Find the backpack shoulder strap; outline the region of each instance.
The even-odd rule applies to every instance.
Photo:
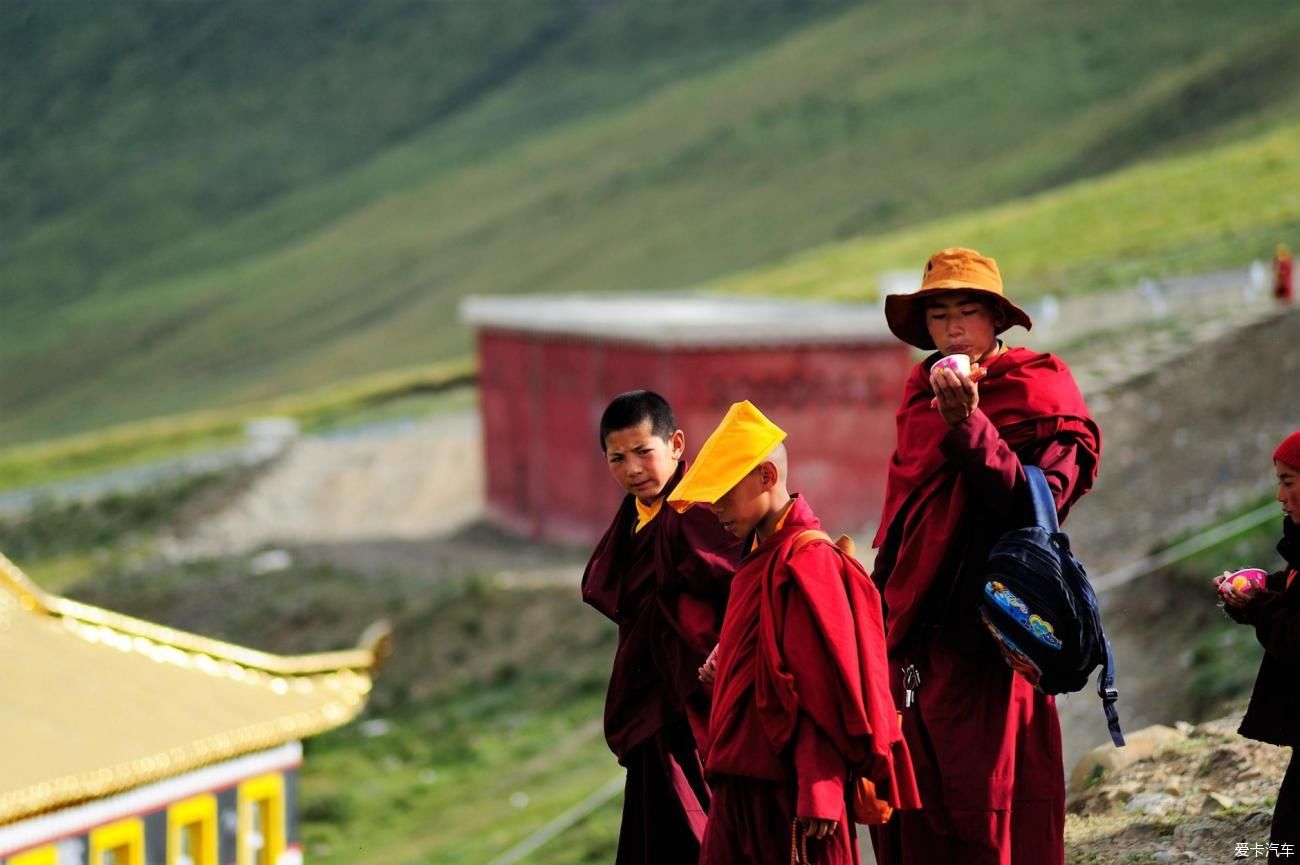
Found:
[[[826,532],[816,529],[810,529],[804,531],[797,536],[791,548],[790,554],[793,555],[810,543],[819,540],[831,541],[830,537]]]
[[[1034,465],[1024,464],[1023,469],[1027,479],[1033,512],[1034,524],[1052,534],[1058,533],[1060,529],[1054,500],[1050,487],[1042,470]]]
[[[846,534],[842,534],[832,542],[829,534],[824,531],[816,529],[810,529],[803,532],[796,538],[791,550],[791,555],[796,553],[809,543],[819,540],[830,542],[841,552],[851,557],[855,557],[856,545],[853,539]]]

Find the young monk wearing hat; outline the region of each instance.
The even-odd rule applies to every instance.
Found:
[[[680,514],[661,505],[685,474],[684,433],[678,429],[670,406],[660,395],[647,391],[634,391],[617,396],[607,407],[600,421],[600,442],[610,474],[627,494],[589,560],[582,582],[583,600],[618,624],[619,636],[605,707],[605,731],[608,745],[628,771],[617,859],[618,865],[657,865],[671,862],[691,863],[697,860],[710,796],[696,742],[707,732],[708,696],[698,680],[698,668],[717,641],[729,583],[740,556],[740,544],[705,513]]]
[[[1300,500],[1300,429],[1288,436],[1274,452],[1273,461],[1278,487],[1276,497],[1283,509],[1283,536],[1277,548],[1287,567],[1268,576],[1263,587],[1248,585],[1239,589],[1220,586],[1227,574],[1214,580],[1225,600],[1225,610],[1238,622],[1253,626],[1265,652],[1248,708],[1238,731],[1242,736],[1281,746],[1300,746],[1300,606]],[[1282,850],[1300,851],[1300,758],[1293,754],[1275,801],[1268,863],[1280,863],[1285,856]]]
[[[893,807],[917,807],[915,785],[888,685],[879,596],[864,570],[830,543],[807,501],[788,493],[785,434],[747,401],[732,406],[668,501],[682,511],[697,503],[707,504],[726,530],[745,541],[747,553],[734,577],[716,655],[701,677],[714,679],[707,770],[714,796],[700,860],[703,865],[789,865],[795,854],[820,865],[859,863],[855,826],[846,806],[850,779],[859,773],[874,784],[874,796]]]
[[[1023,464],[1039,465],[1050,483],[1061,519],[1093,483],[1099,464],[1100,434],[1068,369],[1056,356],[1006,346],[997,336],[1012,325],[1031,326],[1028,316],[1004,296],[996,261],[970,249],[952,248],[935,253],[927,262],[920,291],[886,298],[886,317],[892,333],[912,346],[933,351],[909,374],[897,420],[897,447],[890,465],[873,579],[882,592],[894,694],[903,708],[903,730],[914,760],[924,809],[899,815],[876,833],[877,855],[882,865],[958,862],[968,865],[1052,865],[1064,862],[1064,780],[1060,728],[1054,701],[1007,667],[978,618],[977,605],[987,551],[1003,531],[1023,525],[1028,499]],[[967,354],[974,374],[932,367],[941,357]]]

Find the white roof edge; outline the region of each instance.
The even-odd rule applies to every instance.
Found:
[[[587,337],[604,341],[683,346],[722,346],[768,344],[860,344],[895,340],[887,328],[881,304],[833,302],[714,294],[566,295],[476,296],[464,298],[459,309],[462,319],[472,326],[548,334]]]

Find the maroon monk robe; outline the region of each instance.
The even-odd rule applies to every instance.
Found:
[[[742,547],[705,508],[681,514],[666,506],[638,533],[634,497],[628,495],[588,563],[582,582],[583,600],[618,624],[619,636],[605,707],[605,736],[611,749],[628,771],[617,863],[638,863],[695,862],[710,798],[697,745],[707,732],[709,700],[698,679],[698,670],[717,641],[729,585]],[[664,496],[678,484],[687,465],[683,462],[665,489]]]
[[[1018,525],[1016,515],[1028,500],[1023,463],[1041,466],[1050,484],[1062,519],[1094,482],[1100,455],[1100,435],[1068,369],[1055,357],[1018,348],[1008,350],[989,364],[987,376],[979,383],[979,406],[972,415],[950,429],[930,403],[929,369],[937,355],[919,364],[910,375],[898,419],[898,448],[891,463],[874,580],[883,591],[894,694],[902,701],[902,668],[915,664],[921,678],[914,708],[903,710],[903,729],[914,759],[924,810],[900,814],[874,834],[880,865],[951,861],[977,865],[1058,865],[1064,861],[1064,776],[1059,722],[1053,698],[1042,694],[1008,668],[979,622],[976,606],[988,550],[1001,533]]]
[[[799,535],[821,525],[806,502],[795,497],[781,527],[746,556],[734,578],[718,649],[707,770],[715,794],[700,861],[702,865],[789,865],[793,822],[798,815],[838,821],[835,833],[825,840],[807,840],[810,857],[819,865],[857,865],[856,829],[846,808],[846,783],[853,767],[875,782],[879,796],[897,807],[918,807],[915,783],[888,686],[880,599],[868,576],[823,539],[793,550]]]

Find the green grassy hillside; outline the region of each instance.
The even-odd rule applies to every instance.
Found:
[[[996,255],[1009,291],[1021,296],[1130,284],[1140,277],[1242,267],[1254,258],[1270,256],[1274,242],[1300,237],[1300,118],[1280,127],[1247,140],[1142,164],[996,206],[854,240],[817,248],[776,265],[732,275],[710,285],[720,291],[859,299],[874,296],[876,275],[894,268],[911,268],[917,272],[933,250],[956,245],[972,246]]]
[[[350,184],[343,198],[317,197],[291,219],[267,219],[238,243],[151,258],[171,245],[356,167],[397,145],[436,130],[499,93],[511,104],[423,165],[421,174],[447,173],[514,145],[518,139],[596,112],[754,49],[843,2],[771,3],[755,15],[739,15],[734,4],[713,0],[648,10],[637,4],[594,4],[572,0],[501,0],[475,4],[396,0],[363,4],[340,0],[296,0],[268,5],[254,0],[182,5],[156,0],[109,5],[63,0],[10,3],[0,27],[6,69],[22,71],[21,86],[8,88],[0,128],[0,158],[6,178],[6,205],[0,227],[12,243],[3,260],[17,297],[35,298],[39,291],[69,300],[109,287],[191,270],[258,253],[416,179],[396,174],[383,183]]]
[[[193,408],[259,400],[341,378],[463,353],[469,338],[453,317],[457,300],[470,292],[672,289],[775,263],[814,246],[970,212],[1148,160],[1261,136],[1300,117],[1300,54],[1291,49],[1300,9],[1291,3],[1111,2],[1070,8],[1029,0],[919,7],[894,0],[867,5],[780,3],[394,3],[131,4],[18,3],[0,22],[0,61],[24,74],[0,110],[0,170],[7,177],[0,273],[6,313],[0,319],[0,441],[21,441]],[[1273,238],[1263,231],[1204,256],[1216,264],[1249,245],[1257,255]],[[1253,220],[1254,199],[1230,204],[1233,213]],[[1173,248],[1158,235],[1146,256]]]

